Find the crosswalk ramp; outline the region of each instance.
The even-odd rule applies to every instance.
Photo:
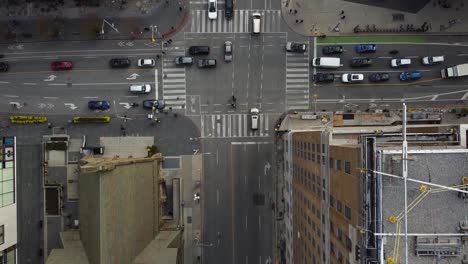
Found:
[[[288,110],[295,109],[309,109],[309,58],[308,53],[301,54],[291,53],[287,53],[286,60],[286,106]]]
[[[179,56],[185,56],[185,49],[182,48],[181,50],[166,51],[166,55],[163,60],[163,67],[162,71],[163,75],[162,85],[163,95],[163,99],[165,102],[167,108],[171,107],[173,109],[184,109],[186,102],[186,72],[185,67],[181,66],[176,66],[174,63],[174,59]]]
[[[248,137],[267,137],[272,135],[270,124],[274,122],[269,118],[275,118],[267,114],[259,114],[259,125],[258,130],[251,130],[251,116],[248,114],[212,114],[210,115],[201,115],[201,138],[225,138]]]
[[[207,10],[191,10],[191,24],[190,31],[200,33],[218,32],[241,33],[246,33],[251,31],[250,28],[252,13],[258,12],[262,15],[261,30],[263,32],[282,32],[282,19],[280,10],[263,10],[259,11],[251,10],[234,10],[234,15],[232,19],[225,19],[224,10],[218,10],[217,19],[213,20],[208,19]]]

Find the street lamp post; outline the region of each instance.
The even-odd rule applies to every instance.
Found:
[[[151,39],[153,43],[154,42],[156,41],[154,37],[154,31],[158,32],[157,31],[157,25],[150,25],[152,35]]]

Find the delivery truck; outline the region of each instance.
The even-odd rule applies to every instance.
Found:
[[[468,76],[468,63],[464,64],[460,64],[452,67],[446,68],[441,70],[441,74],[442,78],[448,78],[457,77]]]

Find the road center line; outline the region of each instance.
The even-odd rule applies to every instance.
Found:
[[[246,214],[245,219],[245,230],[249,229],[248,228],[248,218]]]
[[[217,205],[219,205],[219,191],[217,188],[216,193],[216,197]]]

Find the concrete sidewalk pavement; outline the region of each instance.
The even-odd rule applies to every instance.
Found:
[[[152,30],[156,39],[166,38],[172,35],[183,27],[188,18],[189,12],[186,7],[184,0],[177,1],[171,0],[172,1],[152,2],[148,7],[143,15],[141,10],[132,12],[125,10],[118,11],[110,10],[107,12],[95,8],[83,13],[76,8],[66,7],[60,10],[60,15],[32,16],[27,15],[6,17],[0,18],[0,43],[21,43],[43,41],[56,41],[87,40],[112,39],[124,40],[141,39],[152,39]]]
[[[421,33],[423,32],[405,31],[409,25],[413,25],[414,29],[423,27],[427,30],[425,34],[429,33],[446,34],[452,34],[468,32],[468,19],[466,15],[468,12],[468,5],[464,5],[462,0],[457,0],[453,2],[450,8],[445,8],[436,0],[431,1],[417,13],[411,13],[360,4],[338,0],[281,0],[282,14],[284,20],[293,31],[305,36],[311,36],[323,34],[332,36],[357,35],[353,30],[359,25],[360,30],[365,30],[368,24],[371,31],[374,27],[378,30],[373,33],[359,32],[359,34],[375,35],[380,34],[394,34],[396,35]],[[399,32],[402,24],[404,31]]]

